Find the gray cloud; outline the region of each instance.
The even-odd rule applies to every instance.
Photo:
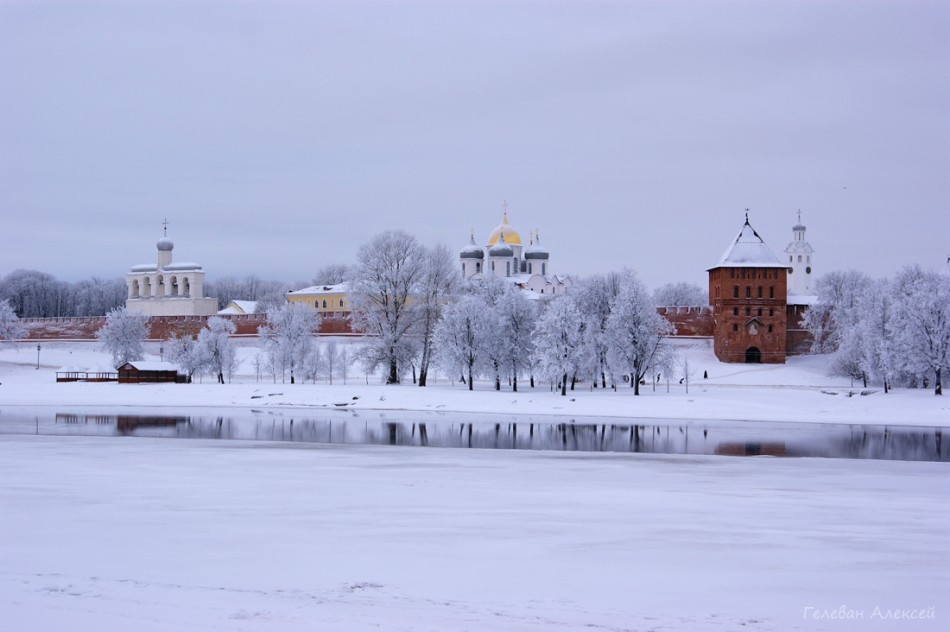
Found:
[[[678,279],[704,283],[704,273],[739,229],[745,208],[774,251],[785,249],[799,207],[817,253],[817,271],[855,267],[883,277],[909,261],[935,267],[950,254],[950,118],[950,6],[941,2],[328,3],[210,2],[82,3],[0,3],[0,183],[0,275],[18,267],[38,268],[65,278],[123,274],[130,264],[151,260],[162,218],[169,217],[177,257],[202,262],[210,276],[253,273],[286,280],[306,279],[322,264],[351,261],[358,245],[380,230],[403,227],[427,241],[462,247],[473,227],[481,240],[500,219],[502,199],[510,201],[510,220],[524,234],[539,227],[556,270],[584,274],[634,266],[651,285]]]

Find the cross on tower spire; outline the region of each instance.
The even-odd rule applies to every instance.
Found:
[[[797,213],[798,219],[798,223],[801,224],[801,213],[800,208]]]
[[[163,236],[167,236],[167,229],[168,223],[167,218],[162,222],[163,228]]]

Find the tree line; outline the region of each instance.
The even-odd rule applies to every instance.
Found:
[[[942,381],[945,370],[950,366],[950,275],[923,270],[918,266],[907,266],[892,279],[874,279],[859,271],[833,272],[819,278],[816,283],[818,302],[805,313],[804,325],[814,337],[813,352],[833,354],[831,366],[833,372],[869,384],[880,384],[887,393],[894,386],[933,388],[936,394],[942,394]]]

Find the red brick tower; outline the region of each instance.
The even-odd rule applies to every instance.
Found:
[[[771,251],[749,223],[748,216],[736,239],[732,242],[717,265],[709,269],[710,303],[713,307],[715,354],[721,361],[743,363],[784,363],[786,356],[786,338],[787,268]]]

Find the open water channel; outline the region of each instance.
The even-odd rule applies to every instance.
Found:
[[[948,428],[846,424],[784,423],[749,421],[696,421],[550,416],[512,416],[481,414],[372,411],[315,411],[307,409],[252,410],[240,409],[113,409],[71,408],[10,407],[0,410],[0,434],[19,434],[173,438],[425,447],[434,448],[544,450],[597,452],[742,456],[812,457],[950,462],[950,445],[944,439]]]

